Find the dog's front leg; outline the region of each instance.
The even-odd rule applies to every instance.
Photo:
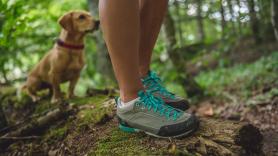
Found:
[[[59,73],[50,73],[52,84],[53,95],[52,96],[51,102],[54,103],[59,102],[57,101],[61,100],[61,95],[60,86],[60,82],[61,82]]]
[[[74,90],[79,78],[79,73],[78,76],[77,76],[71,80],[70,81],[68,92],[68,98],[72,98],[75,97]]]
[[[36,91],[32,90],[31,88],[27,88],[27,90],[26,90],[28,95],[31,97],[33,102],[36,102],[40,100],[40,97],[37,96]]]

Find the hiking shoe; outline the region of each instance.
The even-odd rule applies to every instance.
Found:
[[[149,70],[148,75],[141,79],[146,90],[150,91],[152,94],[163,99],[166,104],[170,106],[184,111],[188,109],[189,107],[189,102],[185,99],[174,94],[168,91],[162,84],[161,80],[154,71],[150,71]]]
[[[161,138],[164,138],[175,137],[173,138],[185,136],[195,131],[198,127],[199,123],[196,117],[190,114],[186,113],[182,111],[166,105],[162,99],[158,97],[153,96],[151,93],[147,92],[139,91],[138,96],[140,97],[131,105],[121,107],[120,104],[121,100],[116,98],[117,108],[117,114],[119,122],[119,127],[122,131],[129,132],[138,132],[142,131],[149,135]]]

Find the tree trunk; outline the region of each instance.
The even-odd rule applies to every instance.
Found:
[[[202,0],[196,0],[197,6],[197,15],[196,19],[197,18],[198,34],[199,41],[202,42],[205,40],[205,35],[203,23],[202,10]]]
[[[196,155],[207,155],[222,156],[245,155],[262,155],[262,143],[263,137],[258,128],[257,128],[250,124],[243,122],[235,122],[215,119],[201,118],[200,121],[200,126],[198,131],[191,136],[183,139],[184,140],[179,140],[175,141],[176,150],[175,155],[183,155],[189,154],[183,151],[188,151]]]
[[[272,0],[271,3],[271,18],[272,24],[274,31],[276,40],[278,43],[278,1],[276,0]]]
[[[256,43],[261,43],[262,40],[260,35],[259,22],[257,18],[256,12],[255,9],[255,4],[254,0],[248,0],[248,4],[249,12],[250,20],[251,28],[253,33],[253,37]]]
[[[5,67],[1,67],[4,69],[0,70],[2,71],[2,75],[4,80],[4,82],[2,83],[7,84],[9,83],[9,81],[7,77],[7,72],[4,68]]]
[[[167,50],[170,58],[175,67],[175,68],[179,74],[178,75],[178,82],[182,84],[185,91],[189,97],[199,96],[203,95],[203,91],[200,86],[196,83],[193,77],[187,73],[185,65],[185,62],[183,58],[180,54],[181,53],[180,48],[177,47],[177,42],[175,36],[176,32],[175,31],[174,22],[169,12],[168,11],[164,20],[164,25],[163,27],[165,35],[165,39],[167,44]]]
[[[96,61],[96,68],[97,72],[98,72],[105,76],[105,78],[109,79],[109,81],[115,81],[115,78],[113,73],[112,66],[109,55],[104,39],[103,39],[101,31],[96,31],[98,32],[95,32],[97,46],[97,59],[95,59]],[[89,10],[94,17],[98,17],[98,0],[87,0]]]
[[[242,29],[241,20],[242,14],[240,10],[241,6],[242,8],[240,1],[241,0],[238,0],[236,1],[239,8],[238,13],[237,21],[238,25],[238,36],[241,37],[242,35]]]
[[[2,109],[2,104],[0,104],[0,130],[1,130],[7,126],[7,121],[4,113]]]
[[[229,8],[229,12],[231,16],[232,31],[233,36],[235,33],[236,33],[234,19],[235,19],[233,7],[232,0],[227,0],[228,8]]]
[[[0,90],[1,88],[0,93],[0,132],[6,127],[8,126],[8,122],[5,114],[3,110],[3,105],[4,105],[2,101],[3,101],[3,100],[6,96],[7,95],[3,92],[2,91],[3,87],[4,88],[0,83]]]
[[[226,34],[225,30],[226,26],[225,13],[224,7],[223,4],[223,0],[220,0],[220,6],[221,20],[221,27],[222,35],[222,39],[224,39]]]
[[[182,46],[184,42],[182,32],[183,32],[182,29],[182,23],[181,19],[180,10],[179,2],[176,0],[175,0],[173,4],[174,4],[175,8],[175,12],[177,17],[177,25],[179,40],[180,45]]]

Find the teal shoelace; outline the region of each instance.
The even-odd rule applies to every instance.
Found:
[[[161,79],[159,78],[155,72],[150,71],[150,73],[146,77],[142,79],[144,86],[146,86],[148,90],[152,93],[158,93],[167,98],[174,99],[175,99],[175,95],[170,92],[163,86],[162,85]]]
[[[164,104],[164,102],[161,98],[153,96],[149,91],[145,92],[141,91],[139,91],[138,95],[140,98],[141,99],[137,102],[136,103],[137,106],[142,106],[148,109],[148,111],[154,110],[152,111],[157,112],[161,115],[159,116],[165,116],[168,120],[171,119],[176,120],[180,117],[181,113],[182,112],[170,106]]]

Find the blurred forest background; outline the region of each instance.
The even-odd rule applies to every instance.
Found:
[[[152,69],[158,72],[163,78],[170,89],[185,96],[186,90],[190,97],[196,95],[196,87],[201,87],[209,92],[213,90],[208,86],[221,83],[225,84],[232,83],[228,74],[223,73],[227,68],[235,65],[254,62],[262,56],[266,56],[274,51],[274,47],[268,46],[275,46],[275,33],[277,35],[277,23],[275,27],[271,21],[277,22],[277,2],[274,0],[272,5],[271,1],[255,0],[246,1],[238,0],[214,0],[210,1],[194,0],[171,0],[169,3],[169,14],[167,14],[161,34],[154,50]],[[52,46],[60,31],[60,27],[57,23],[57,19],[67,11],[79,9],[91,11],[94,16],[98,17],[97,1],[83,0],[75,2],[70,0],[56,1],[49,1],[45,2],[33,0],[24,1],[16,0],[2,1],[0,18],[1,28],[0,41],[1,49],[1,55],[0,66],[1,72],[0,83],[9,83],[20,82],[25,79],[28,72],[42,57]],[[81,79],[78,85],[78,92],[82,95],[88,86],[99,88],[116,87],[115,81],[106,48],[103,40],[99,32],[86,38],[86,57],[87,65],[82,74]],[[239,71],[243,76],[246,75],[251,79],[251,75],[243,71]],[[217,72],[213,74],[208,71],[218,68]]]
[[[193,108],[199,115],[219,117],[229,119],[250,121],[264,130],[268,131],[267,136],[275,136],[278,141],[278,126],[273,117],[278,111],[277,107],[278,81],[278,0],[170,0],[168,13],[165,17],[163,26],[153,53],[152,69],[160,75],[169,89],[175,93],[189,98],[198,105]],[[61,29],[57,22],[59,17],[69,10],[88,10],[96,17],[98,17],[98,0],[49,0],[45,1],[37,0],[0,0],[0,87],[11,85],[19,88],[26,78],[29,71],[53,45]],[[101,30],[86,37],[86,66],[77,85],[76,93],[80,96],[85,96],[89,88],[104,89],[112,89],[117,87],[106,47],[102,37]],[[254,108],[248,114],[245,110],[250,107]],[[273,148],[269,144],[270,152]],[[86,111],[85,116],[91,113]],[[259,118],[256,113],[262,114]]]

